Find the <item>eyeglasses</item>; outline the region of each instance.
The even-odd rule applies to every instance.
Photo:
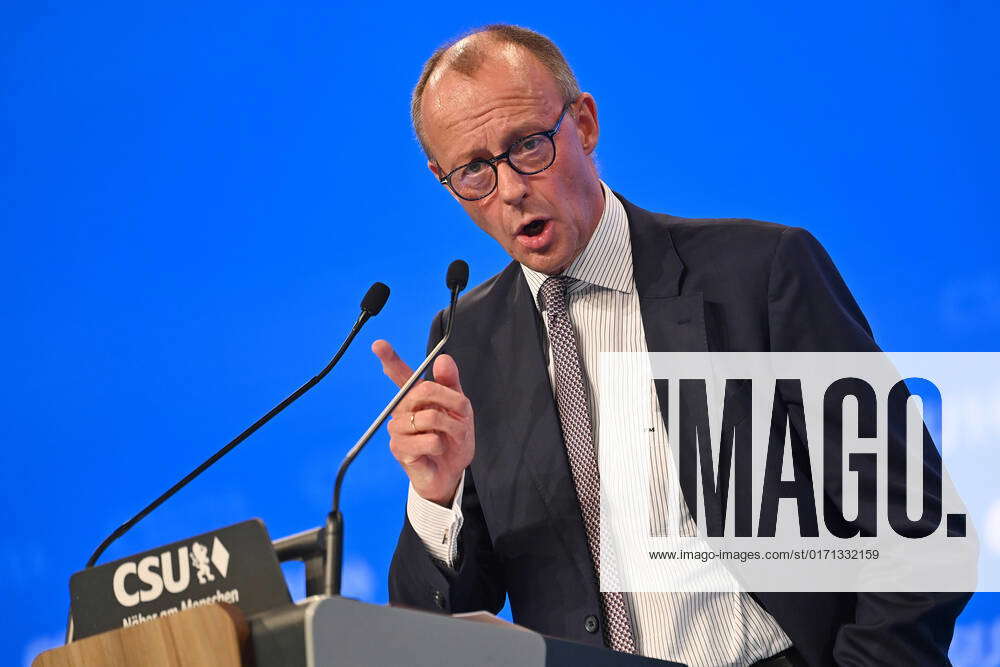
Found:
[[[497,163],[502,160],[506,160],[509,166],[518,173],[524,175],[533,175],[548,169],[554,162],[556,155],[554,138],[571,103],[567,103],[555,125],[551,130],[531,134],[515,141],[506,152],[487,159],[478,159],[456,168],[439,180],[441,184],[448,185],[459,198],[469,201],[475,201],[489,196],[496,189],[498,181]]]

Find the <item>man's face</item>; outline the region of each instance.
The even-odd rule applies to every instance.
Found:
[[[583,94],[569,109],[555,138],[556,160],[546,171],[527,176],[517,173],[504,161],[497,163],[498,181],[496,190],[484,199],[471,202],[455,197],[475,223],[497,241],[516,261],[550,276],[562,272],[585,247],[603,211],[603,192],[590,154],[596,145],[598,136],[595,104],[590,94]],[[490,46],[491,55],[471,78],[449,70],[429,82],[423,97],[424,136],[432,156],[427,165],[439,179],[455,168],[476,159],[486,159],[506,151],[514,141],[529,134],[552,129],[565,104],[550,73],[531,54],[513,45]]]

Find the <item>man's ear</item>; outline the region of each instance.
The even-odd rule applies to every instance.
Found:
[[[583,92],[576,102],[577,106],[576,126],[578,135],[585,153],[589,155],[593,152],[597,145],[599,137],[599,127],[596,102],[591,94]]]

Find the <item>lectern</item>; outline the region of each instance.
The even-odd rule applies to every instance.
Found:
[[[544,636],[516,626],[488,624],[420,611],[375,605],[340,597],[315,597],[246,618],[237,608],[222,603],[197,607],[137,625],[102,633],[41,654],[33,663],[34,667],[111,667],[142,665],[157,667],[327,667],[392,667],[465,667],[469,665],[536,667],[597,667],[668,666],[674,663],[620,653]]]

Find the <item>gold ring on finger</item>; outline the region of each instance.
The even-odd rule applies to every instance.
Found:
[[[411,412],[409,420],[410,425],[413,433],[416,434],[419,432],[416,427],[415,424],[415,413]]]

